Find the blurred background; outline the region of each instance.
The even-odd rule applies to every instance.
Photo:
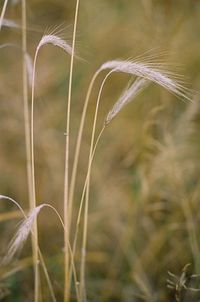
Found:
[[[112,0],[85,0],[80,3],[76,52],[81,59],[75,59],[72,97],[70,162],[72,166],[75,144],[82,110],[88,86],[93,74],[103,62],[113,59],[126,59],[138,57],[138,61],[153,56],[155,61],[166,63],[166,68],[183,75],[185,85],[194,92],[191,102],[181,100],[154,84],[150,86],[131,103],[125,107],[106,129],[99,144],[92,169],[89,220],[87,266],[87,289],[88,301],[103,302],[175,301],[175,290],[167,288],[167,279],[174,279],[168,275],[168,271],[180,277],[185,264],[192,263],[188,269],[187,289],[181,289],[180,301],[199,301],[200,297],[199,293],[190,290],[191,287],[200,289],[200,281],[197,277],[190,280],[190,274],[200,274],[200,249],[199,245],[200,217],[200,143],[199,139],[200,123],[199,89],[200,77],[200,21],[200,1],[194,0]],[[63,208],[64,157],[67,97],[69,73],[69,58],[61,51],[51,46],[45,46],[39,53],[36,70],[35,125],[35,147],[37,199],[38,203],[49,202],[62,214]],[[22,89],[22,56],[20,50],[10,47],[0,48],[0,193],[16,199],[26,211],[28,207]],[[75,4],[75,0],[69,1],[59,0],[55,1],[29,0],[27,4],[28,42],[28,51],[32,58],[43,33],[55,30],[71,44]],[[63,232],[55,215],[48,209],[41,212],[38,222],[40,246],[46,260],[58,300],[62,300],[63,280]],[[9,267],[1,268],[0,293],[0,301],[33,301],[33,279],[31,263],[31,245],[28,241],[19,257]],[[103,75],[101,75],[95,85],[87,115],[77,179],[74,205],[74,218],[75,220],[86,173],[92,123],[96,97]],[[129,81],[129,76],[116,74],[107,81],[103,91],[97,128],[100,129],[107,113]],[[15,232],[19,219],[19,214],[14,206],[2,200],[0,204],[0,254],[4,255],[8,243]],[[15,43],[21,47],[21,30],[4,26],[0,34],[0,44]],[[6,18],[21,24],[21,1],[8,1]],[[51,301],[44,281],[43,288],[44,301]],[[77,268],[81,258],[77,255]]]

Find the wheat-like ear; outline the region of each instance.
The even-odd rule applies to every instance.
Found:
[[[130,85],[126,88],[117,101],[109,112],[105,120],[105,123],[106,125],[110,123],[113,118],[117,115],[122,108],[130,102],[145,88],[146,88],[149,83],[149,81],[143,78],[137,78],[133,83],[130,87]]]
[[[162,64],[153,64],[143,63],[136,61],[132,61],[112,60],[114,61],[109,61],[105,63],[99,68],[99,72],[103,70],[109,69],[113,71],[114,72],[121,72],[140,77],[146,79],[155,83],[163,87],[169,91],[170,92],[178,96],[188,100],[192,100],[191,99],[188,94],[189,92],[181,83],[181,82],[176,79],[176,75],[173,75],[173,73],[164,70]]]
[[[18,251],[20,251],[28,237],[31,232],[33,225],[40,211],[45,205],[43,204],[39,205],[41,206],[36,207],[30,211],[28,215],[22,222],[17,232],[14,237],[11,241],[9,246],[8,251],[6,255],[3,260],[4,265],[5,264],[9,263]]]
[[[64,40],[58,36],[53,34],[47,34],[49,35],[44,35],[40,41],[37,47],[37,53],[41,47],[47,44],[51,44],[58,47],[62,49],[66,52],[71,55],[72,53],[72,47]]]

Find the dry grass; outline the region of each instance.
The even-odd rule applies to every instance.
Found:
[[[31,2],[27,8],[25,0],[21,3],[3,1],[0,21],[1,33],[1,52],[2,62],[0,143],[1,173],[0,180],[1,198],[2,254],[14,231],[13,226],[20,212],[11,211],[6,200],[19,207],[24,219],[8,249],[0,277],[11,282],[5,293],[5,302],[16,297],[22,300],[47,301],[164,301],[199,301],[198,278],[189,279],[200,271],[199,250],[199,144],[198,140],[199,126],[199,96],[191,89],[198,89],[199,80],[196,31],[194,26],[199,19],[198,10],[185,2],[173,4],[169,1],[126,3],[121,1],[112,5],[105,1],[86,1],[84,7],[78,0],[75,7],[71,4],[48,4]],[[65,38],[53,31],[41,37],[47,22],[50,26],[54,15],[60,23],[65,19],[73,24],[72,42],[68,43]],[[77,43],[77,38],[87,41],[90,58],[85,61],[74,56],[78,47],[83,51],[83,43]],[[175,62],[184,64],[192,84],[187,87],[183,72],[168,63],[173,55]],[[174,288],[168,289],[166,283],[168,270],[172,276],[179,276],[184,283],[181,287],[178,278]],[[26,262],[26,256],[33,255],[33,271],[29,263],[21,266],[18,256]],[[167,48],[167,55],[163,58],[162,53],[154,49],[162,40],[162,48]],[[69,55],[68,59],[47,43],[60,48]],[[186,263],[191,263],[191,273],[182,270]],[[27,239],[32,233],[32,251]],[[128,57],[137,57],[127,60],[109,58]],[[8,195],[23,201],[20,205]],[[48,206],[56,213],[55,217],[47,210]],[[95,18],[96,10],[102,11],[101,16]],[[167,26],[161,23],[170,19],[172,23]],[[19,21],[22,7],[22,27]],[[147,49],[153,50],[138,57]],[[14,292],[20,281],[21,288]],[[29,214],[22,212],[29,207]],[[51,203],[40,204],[40,200]],[[153,31],[155,39],[150,39]]]

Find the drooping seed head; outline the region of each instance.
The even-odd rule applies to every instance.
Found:
[[[113,70],[113,72],[121,72],[129,74],[135,76],[140,77],[155,83],[163,87],[169,91],[170,92],[180,97],[190,100],[190,98],[187,93],[188,93],[187,89],[179,82],[177,80],[173,79],[173,73],[159,69],[159,64],[155,64],[156,67],[154,67],[154,64],[145,64],[140,62],[134,61],[133,61],[112,60],[105,63],[101,65],[100,69],[99,67],[99,72],[108,69]]]
[[[40,211],[45,205],[46,204],[41,204],[41,205],[36,207],[30,211],[28,215],[22,222],[18,230],[13,239],[12,239],[8,249],[8,251],[6,255],[3,260],[3,263],[6,264],[10,262],[18,251],[20,251],[28,237],[31,232],[33,225]]]
[[[143,78],[137,78],[130,87],[129,85],[128,88],[126,88],[112,108],[109,112],[106,118],[105,123],[106,125],[110,123],[113,118],[120,112],[122,108],[134,99],[142,90],[146,88],[149,83],[149,81]]]
[[[47,44],[51,44],[58,47],[62,49],[66,52],[71,55],[72,53],[72,47],[64,40],[58,36],[53,34],[47,34],[49,35],[44,35],[40,41],[37,47],[37,53],[41,47]]]

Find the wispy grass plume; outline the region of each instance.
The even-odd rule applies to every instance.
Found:
[[[113,72],[121,72],[140,77],[147,79],[163,87],[169,91],[170,92],[178,96],[179,97],[190,100],[190,98],[188,95],[188,90],[182,85],[181,81],[177,80],[176,78],[177,76],[170,71],[171,72],[169,72],[162,67],[162,64],[158,64],[154,63],[150,64],[136,61],[127,61],[117,60],[114,60],[103,63],[99,70],[100,71],[107,69],[113,70]]]
[[[161,64],[146,64],[138,62],[132,61],[128,61],[112,60],[114,61],[109,61],[101,65],[101,66],[94,75],[90,84],[86,98],[81,123],[84,123],[85,116],[84,115],[86,112],[90,96],[91,91],[95,80],[99,73],[104,70],[109,69],[111,70],[105,77],[101,85],[97,99],[92,130],[92,134],[90,146],[90,150],[88,166],[86,185],[85,209],[84,214],[83,240],[82,245],[82,251],[80,275],[80,287],[82,292],[84,291],[85,287],[84,281],[85,277],[85,270],[87,233],[88,210],[89,198],[90,175],[91,173],[91,165],[94,154],[93,155],[94,145],[94,139],[95,135],[97,118],[101,94],[104,86],[107,79],[112,73],[117,72],[121,72],[140,78],[135,81],[132,87],[125,91],[109,113],[106,119],[107,122],[102,129],[99,136],[101,136],[105,128],[105,125],[109,123],[112,119],[122,108],[125,104],[129,102],[131,95],[140,91],[144,87],[141,87],[149,82],[153,82],[163,87],[172,93],[176,95],[185,99],[190,99],[187,94],[187,89],[174,79],[173,78],[173,74],[171,72],[160,70],[162,66]],[[82,131],[82,128],[79,129]],[[160,69],[158,68],[160,65]]]
[[[44,207],[44,204],[41,205],[31,210],[27,217],[27,218],[24,219],[19,228],[16,234],[12,240],[9,246],[7,254],[4,259],[3,262],[5,263],[9,263],[13,258],[18,251],[20,251],[28,237],[31,232],[34,222],[41,209]]]
[[[135,80],[132,85],[125,89],[125,90],[121,95],[117,101],[109,112],[106,118],[105,123],[105,124],[109,124],[113,118],[117,115],[122,108],[133,100],[142,90],[146,88],[149,83],[149,81],[143,78],[139,78]]]
[[[71,55],[72,51],[72,47],[64,40],[58,36],[53,34],[47,34],[49,35],[44,35],[40,41],[37,47],[37,52],[43,45],[50,44],[51,44],[58,47],[62,49],[66,52]]]

